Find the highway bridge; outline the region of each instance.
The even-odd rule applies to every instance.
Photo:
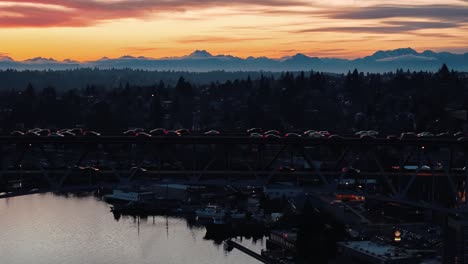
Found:
[[[346,190],[358,192],[369,196],[379,196],[398,201],[405,201],[460,211],[467,210],[468,176],[468,140],[452,138],[414,138],[400,139],[344,137],[315,138],[311,137],[253,137],[238,135],[198,135],[141,137],[129,136],[94,136],[69,137],[11,136],[0,136],[0,190],[9,196],[40,188],[44,190],[63,190],[77,185],[116,184],[125,184],[132,181],[147,180],[175,179],[196,184],[207,180],[222,180],[227,183],[242,180],[252,180],[264,184],[281,181],[288,181],[303,185],[319,186],[330,191]]]

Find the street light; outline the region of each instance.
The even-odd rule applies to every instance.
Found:
[[[401,231],[397,229],[397,230],[394,231],[394,241],[396,242],[400,242],[401,240],[401,235],[402,235]]]

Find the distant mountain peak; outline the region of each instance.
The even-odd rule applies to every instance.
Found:
[[[0,61],[14,61],[11,57],[7,56],[0,56]]]
[[[280,58],[279,60],[283,61],[292,60],[305,60],[310,59],[310,57],[302,53],[296,53],[295,55],[289,56],[285,56]]]
[[[205,50],[195,50],[195,51],[191,53],[188,57],[193,58],[206,58],[213,57],[213,55],[207,51]]]
[[[418,52],[413,49],[409,47],[407,48],[401,48],[393,50],[394,52],[406,54],[415,54]]]
[[[70,59],[66,58],[68,59],[64,59],[63,62],[68,63],[80,63],[78,61]]]
[[[118,59],[135,59],[135,57],[128,55],[123,55],[125,56],[122,56]]]
[[[250,56],[246,58],[235,57],[228,54],[221,54],[213,55],[205,50],[196,50],[188,55],[178,57],[150,58],[142,56],[137,57],[128,55],[117,58],[104,57],[100,59],[80,62],[68,59],[58,61],[51,58],[38,57],[20,61],[16,61],[8,56],[0,56],[0,71],[6,69],[51,69],[55,70],[87,67],[105,69],[121,68],[155,70],[212,71],[224,70],[229,71],[293,71],[308,70],[334,72],[345,72],[356,68],[364,71],[377,72],[392,71],[398,68],[402,68],[414,70],[439,70],[443,62],[455,70],[468,71],[468,53],[460,54],[427,50],[418,52],[411,48],[402,48],[398,49],[378,51],[369,56],[353,59],[309,56],[302,53],[293,54],[279,58],[259,57]]]
[[[427,55],[433,55],[437,53],[431,50],[426,50],[422,52],[422,54]]]
[[[299,59],[306,58],[310,58],[310,57],[302,53],[298,53],[294,55],[293,54],[292,58]]]
[[[25,60],[27,62],[56,62],[56,60],[52,58],[36,57],[34,58],[33,58]]]
[[[373,57],[377,59],[381,59],[387,57],[392,57],[406,55],[416,55],[419,53],[413,49],[408,47],[409,48],[401,48],[392,50],[388,50],[384,51],[380,50],[374,53],[371,57]]]
[[[376,61],[382,62],[401,61],[399,62],[406,61],[428,61],[437,60],[437,58],[428,56],[420,56],[412,54],[406,54],[404,55],[400,55],[392,57],[383,58],[381,59],[377,59]]]

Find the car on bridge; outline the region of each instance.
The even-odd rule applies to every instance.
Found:
[[[360,135],[360,139],[364,141],[370,141],[376,139],[376,137],[374,135],[370,134],[362,134],[364,135]]]
[[[151,138],[152,136],[153,135],[143,132],[139,132],[135,134],[135,137],[140,138]]]
[[[299,134],[295,133],[287,133],[286,132],[285,137],[290,138],[298,138],[303,137]]]
[[[416,133],[412,132],[403,132],[405,133],[401,133],[400,138],[400,140],[414,139],[418,138],[417,137]]]
[[[280,131],[276,130],[268,130],[268,131],[263,134],[265,135],[274,134],[275,135],[279,135],[282,133]]]
[[[205,132],[204,135],[213,136],[220,135],[221,133],[219,131],[215,130],[212,130]]]
[[[9,134],[12,136],[23,136],[26,134],[21,131],[13,131]]]
[[[431,138],[435,136],[435,135],[429,132],[420,132],[422,133],[418,133],[416,136],[419,138]]]
[[[177,129],[179,130],[175,130],[181,135],[188,135],[190,134],[190,130],[188,129]]]
[[[171,136],[181,136],[181,135],[178,131],[170,130],[164,135]]]
[[[247,130],[247,134],[258,133],[262,133],[263,131],[263,129],[261,128],[251,128]]]
[[[379,134],[379,132],[373,130],[370,130],[366,131],[360,131],[355,133],[355,135],[360,137],[364,136],[368,135],[366,136],[377,137]]]
[[[254,138],[263,138],[263,135],[262,135],[258,133],[251,133],[249,136],[249,137]]]
[[[84,133],[82,128],[74,128],[69,130],[67,130],[77,136],[82,136]]]
[[[128,130],[122,133],[126,136],[132,136],[136,135],[137,132],[133,129],[129,129],[131,130]]]
[[[303,133],[304,136],[309,136],[309,134],[317,132],[316,130],[308,130],[304,132]]]
[[[309,134],[308,133],[308,137],[315,138],[322,138],[324,139],[329,137],[329,134],[325,134],[318,132],[313,132]]]
[[[167,134],[169,132],[166,129],[162,128],[158,128],[151,130],[149,133],[153,136],[162,136]]]
[[[89,131],[85,131],[83,134],[83,136],[88,137],[99,137],[101,134],[95,131],[91,131],[91,130]]]
[[[59,133],[61,134],[65,137],[74,137],[77,135],[69,131],[65,131],[67,132]]]
[[[27,137],[40,137],[40,134],[34,131],[27,131],[24,135]]]

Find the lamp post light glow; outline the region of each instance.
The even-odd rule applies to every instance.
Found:
[[[395,230],[394,233],[394,241],[396,242],[400,242],[401,240],[401,231],[399,230]]]

